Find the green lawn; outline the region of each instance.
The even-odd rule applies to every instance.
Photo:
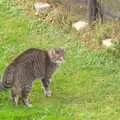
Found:
[[[31,47],[35,47],[43,49],[47,49],[52,48],[57,46],[61,46],[65,47],[66,52],[65,59],[66,60],[64,65],[62,65],[58,72],[53,75],[53,83],[51,87],[53,92],[53,96],[48,98],[43,96],[41,85],[41,81],[36,81],[31,94],[30,99],[33,105],[33,108],[27,108],[24,106],[20,106],[16,107],[11,104],[9,98],[9,92],[0,92],[0,120],[120,120],[120,67],[120,57],[115,57],[106,50],[90,50],[84,47],[84,45],[78,40],[77,35],[69,34],[64,33],[63,31],[49,24],[47,24],[30,16],[22,9],[18,9],[15,5],[14,0],[10,0],[10,3],[6,0],[0,0],[0,67],[1,75],[3,74],[4,70],[11,61],[13,59],[20,53],[24,50]]]

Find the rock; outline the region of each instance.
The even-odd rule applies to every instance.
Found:
[[[75,23],[74,22],[72,26],[75,28],[76,28],[77,31],[81,30],[88,26],[88,23],[84,21],[79,21]]]
[[[50,4],[46,3],[38,2],[34,4],[34,7],[36,11],[36,15],[40,12],[49,8],[50,8]]]
[[[111,38],[107,38],[109,39],[102,40],[102,45],[106,47],[110,47],[114,45],[112,42],[112,39]]]

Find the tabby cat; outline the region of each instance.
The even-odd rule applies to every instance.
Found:
[[[9,88],[11,88],[11,94],[13,103],[16,105],[21,101],[27,106],[30,107],[33,105],[29,103],[28,96],[32,88],[32,84],[34,80],[39,79],[41,79],[44,90],[45,97],[46,96],[51,96],[50,85],[50,80],[52,76],[52,75],[62,62],[63,62],[64,58],[64,49],[62,48],[57,48],[50,50],[43,50],[35,48],[31,48],[21,53],[16,59],[15,58],[11,64],[9,64],[4,73],[3,78],[3,79],[0,84],[0,88],[1,90],[5,90]]]

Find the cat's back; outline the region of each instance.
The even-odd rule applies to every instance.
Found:
[[[35,59],[35,56],[41,56],[42,58],[45,57],[44,53],[45,55],[45,51],[37,48],[31,48],[26,50],[20,54],[14,59],[12,61],[7,67],[4,74],[6,74],[10,73],[10,72],[14,74],[15,71],[17,66],[20,65],[22,64],[20,63],[25,63],[29,64],[26,62],[33,60],[31,59]]]
[[[25,72],[27,69],[27,73],[31,73],[31,75],[33,71],[31,70],[34,70],[35,74],[36,76],[36,74],[41,72],[41,67],[44,71],[46,60],[47,52],[43,50],[35,48],[32,48],[28,49],[23,52],[18,56],[9,64],[4,73],[3,78],[3,82],[7,88],[12,86],[14,82],[16,74],[19,73],[20,76],[22,72],[22,76],[24,71]],[[33,77],[32,75],[31,78]]]
[[[42,59],[40,60],[45,59],[46,55],[46,51],[44,50],[43,50],[36,48],[31,48],[29,49],[28,49],[23,52],[12,61],[14,62],[12,63],[17,64],[22,62],[23,63],[29,60],[34,60],[38,58],[38,57]]]

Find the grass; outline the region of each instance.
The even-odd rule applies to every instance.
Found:
[[[24,50],[31,47],[35,47],[43,49],[47,49],[52,48],[57,46],[61,46],[65,47],[66,53],[65,57],[66,61],[64,65],[60,68],[58,72],[53,75],[53,84],[51,88],[53,92],[53,96],[48,98],[44,97],[41,88],[40,81],[36,81],[31,94],[30,99],[34,107],[30,109],[23,106],[16,107],[12,105],[9,100],[9,92],[0,92],[0,120],[120,120],[120,86],[120,68],[119,70],[120,62],[119,57],[116,57],[105,49],[96,50],[96,49],[92,50],[85,47],[82,40],[86,36],[80,32],[81,37],[78,37],[78,34],[74,32],[74,34],[70,33],[66,34],[62,30],[28,15],[28,14],[24,9],[20,9],[16,6],[13,0],[8,1],[2,0],[0,2],[0,57],[0,70],[2,74],[9,63],[20,53]],[[98,33],[102,28],[99,30],[95,29],[90,33],[94,39],[96,38],[99,42],[99,37]],[[89,35],[86,35],[87,39],[89,38]],[[108,23],[110,27],[111,23]],[[100,37],[102,34],[100,32]],[[95,33],[94,36],[92,33]]]

